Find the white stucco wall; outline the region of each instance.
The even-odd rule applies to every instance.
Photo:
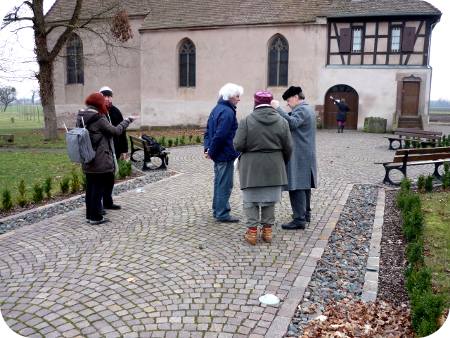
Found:
[[[406,77],[413,75],[421,79],[419,103],[419,115],[428,116],[428,106],[431,78],[431,68],[425,67],[403,67],[361,66],[329,66],[322,68],[318,88],[319,95],[323,101],[328,90],[335,85],[340,84],[345,84],[355,89],[359,96],[358,121],[358,129],[362,129],[365,117],[381,117],[387,119],[387,129],[392,128],[394,114],[397,108],[397,83]]]

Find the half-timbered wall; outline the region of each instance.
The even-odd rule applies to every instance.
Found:
[[[369,19],[365,20],[348,22],[333,21],[329,21],[328,26],[328,47],[327,64],[332,65],[417,65],[426,66],[429,62],[428,52],[429,48],[429,41],[431,22],[424,19],[407,20],[399,19],[388,21],[373,21]]]

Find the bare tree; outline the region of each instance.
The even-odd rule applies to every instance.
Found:
[[[83,0],[77,0],[70,18],[63,22],[49,22],[47,17],[44,15],[43,4],[43,0],[27,0],[22,2],[19,6],[14,7],[3,19],[2,29],[11,24],[23,22],[29,22],[34,32],[35,50],[36,60],[40,69],[36,75],[36,77],[39,83],[41,103],[42,103],[44,116],[44,137],[47,139],[57,139],[57,124],[54,95],[54,85],[53,81],[54,63],[59,53],[74,31],[80,30],[84,29],[99,35],[107,45],[110,40],[104,36],[91,25],[95,19],[110,17],[119,11],[118,2],[112,1],[110,6],[102,9],[86,18],[80,16],[83,4]],[[111,29],[112,35],[120,42],[124,42],[132,36],[129,24],[123,27],[117,32]],[[48,42],[49,34],[53,32],[55,35],[56,28],[62,28],[62,32],[56,37],[55,42],[51,48]],[[123,11],[120,11],[121,17],[123,17]],[[125,22],[128,23],[127,16]]]
[[[0,103],[1,103],[3,107],[3,111],[6,111],[8,105],[16,100],[16,89],[13,87],[5,86],[7,87],[0,87]]]

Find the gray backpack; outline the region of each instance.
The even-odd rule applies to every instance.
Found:
[[[79,127],[68,130],[66,126],[66,142],[68,155],[71,161],[77,163],[85,164],[90,162],[94,159],[96,154],[92,146],[91,140],[89,134],[89,132],[86,128],[83,117],[81,117],[83,125],[83,127]]]

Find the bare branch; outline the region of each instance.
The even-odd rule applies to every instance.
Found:
[[[31,3],[28,1],[24,1],[24,2],[19,5],[20,6],[16,6],[8,13],[7,13],[3,19],[2,26],[1,24],[0,30],[4,29],[4,28],[13,23],[20,21],[28,20],[30,21],[34,21],[34,17],[25,17],[19,14],[20,10],[21,11],[22,7],[26,5],[27,6],[31,8]]]

